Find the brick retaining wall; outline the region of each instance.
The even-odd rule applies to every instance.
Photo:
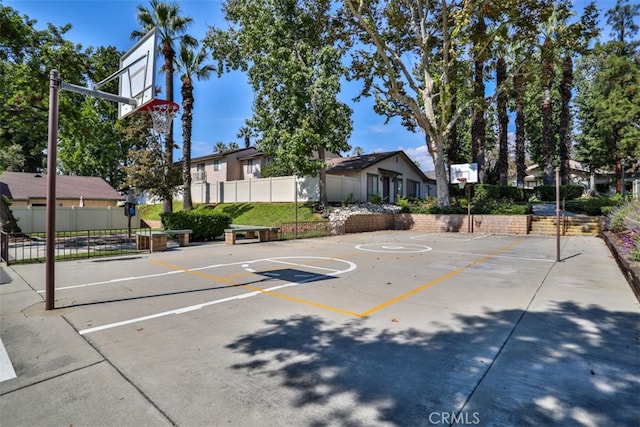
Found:
[[[344,225],[344,233],[353,233],[383,230],[410,230],[424,232],[461,232],[465,233],[469,231],[468,216],[463,214],[438,215],[416,214],[361,214],[348,217]],[[530,227],[531,215],[471,215],[471,233],[518,234],[527,234]]]

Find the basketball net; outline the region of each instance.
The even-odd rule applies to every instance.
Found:
[[[151,116],[153,125],[153,129],[156,133],[166,137],[170,132],[173,120],[179,110],[178,104],[168,101],[155,99],[140,109],[143,111],[147,111]]]
[[[457,178],[459,188],[462,189],[464,189],[467,181],[467,179],[465,178],[459,177],[461,178]]]

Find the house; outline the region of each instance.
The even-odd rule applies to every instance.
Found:
[[[348,193],[356,200],[372,200],[378,194],[383,202],[395,203],[400,198],[425,198],[436,194],[435,180],[428,178],[403,151],[395,151],[342,158],[338,154],[327,152],[325,158],[330,165],[326,171],[328,175],[337,178],[327,183],[328,188],[333,183],[338,186],[349,185]],[[191,162],[192,183],[191,192],[193,201],[197,203],[215,203],[259,200],[258,192],[264,193],[283,194],[277,199],[289,198],[293,199],[294,192],[283,189],[275,190],[260,186],[262,168],[269,163],[268,154],[251,147],[194,158]],[[311,201],[317,196],[316,191],[308,188],[297,197],[309,197]],[[339,199],[329,201],[340,201],[346,198],[342,193],[343,187],[340,191],[329,192]],[[254,191],[251,182],[261,188]],[[269,195],[268,200],[274,199]]]
[[[361,191],[360,200],[371,200],[379,194],[383,202],[396,203],[399,198],[425,198],[436,195],[436,180],[427,177],[411,159],[402,150],[389,152],[375,153],[349,157],[328,159],[332,166],[327,169],[327,174],[358,178],[361,182]]]
[[[223,152],[217,152],[210,155],[198,157],[191,159],[191,174],[193,183],[216,182],[222,182],[242,180],[260,178],[261,170],[267,162],[267,155],[253,147],[249,147]]]
[[[605,194],[610,192],[612,185],[615,190],[615,173],[597,169],[592,172],[587,165],[574,160],[569,160],[569,179],[571,184],[583,185],[585,193],[593,192]],[[524,188],[534,188],[543,184],[544,172],[543,166],[538,164],[534,164],[526,168]],[[509,180],[515,187],[517,182],[515,177],[510,177]]]
[[[96,177],[56,175],[56,205],[67,207],[75,206],[98,207],[116,207],[118,202],[124,200],[123,196],[109,185],[103,178]],[[8,198],[12,202],[12,207],[45,206],[46,202],[48,181],[46,174],[35,173],[5,172],[0,175],[0,193]]]
[[[265,165],[269,164],[270,158],[265,152],[260,151],[253,147],[249,147],[230,151],[218,152],[212,154],[191,159],[191,174],[193,183],[203,183],[224,182],[257,179],[262,178],[262,170]],[[328,159],[340,157],[338,154],[327,152],[325,156]]]

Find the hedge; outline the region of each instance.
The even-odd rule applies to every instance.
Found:
[[[210,210],[192,210],[190,211],[180,211],[160,214],[161,219],[164,229],[171,229],[175,230],[184,229],[192,229],[191,240],[195,241],[212,240],[218,236],[224,234],[224,229],[229,227],[232,221],[231,215],[223,213],[214,212]]]
[[[584,187],[581,185],[560,185],[560,198],[566,200],[573,200],[579,198],[583,195],[584,191]],[[535,187],[536,195],[543,201],[556,201],[556,185],[543,185]]]

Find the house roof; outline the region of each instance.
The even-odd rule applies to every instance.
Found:
[[[263,157],[267,157],[267,154],[264,152],[260,151],[256,151],[256,152],[246,155],[247,156],[238,157],[238,160],[241,161],[249,160],[258,158]]]
[[[64,175],[56,175],[56,199],[70,199],[83,197],[84,199],[105,200],[124,200],[123,196],[109,185],[105,180],[99,177],[72,176]],[[27,200],[31,198],[42,198],[46,197],[48,180],[46,174],[14,172],[5,172],[0,175],[0,193],[12,200]]]
[[[360,171],[370,167],[384,160],[397,155],[402,156],[406,161],[424,181],[430,180],[401,149],[397,151],[373,153],[349,157],[328,159],[334,165],[326,170],[328,173],[332,173],[355,171]],[[393,175],[393,174],[398,175],[401,173],[385,169],[379,168],[380,172]]]
[[[239,153],[245,151],[250,151],[255,152],[257,148],[253,147],[249,147],[247,148],[239,148],[239,149],[220,152],[216,152],[205,156],[196,157],[191,159],[191,162],[193,163],[201,161],[220,159],[235,153]]]
[[[591,173],[589,167],[586,163],[581,163],[577,161],[570,159],[569,162],[569,166],[571,170],[576,171],[587,173]],[[526,168],[527,173],[533,176],[540,176],[544,173],[542,165],[537,164],[533,164]],[[593,171],[597,174],[602,175],[611,175],[615,173],[611,171],[606,171],[602,169],[598,168]]]

